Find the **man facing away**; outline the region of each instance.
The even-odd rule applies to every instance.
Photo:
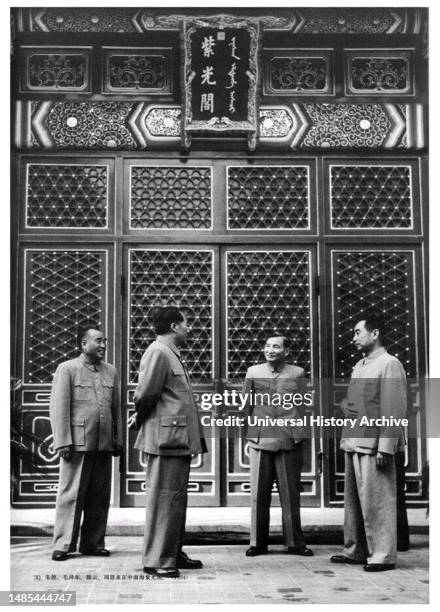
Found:
[[[364,356],[354,367],[347,395],[341,406],[345,415],[357,417],[357,429],[344,428],[341,441],[341,449],[345,451],[344,536],[344,548],[341,554],[332,556],[330,560],[335,563],[364,564],[364,570],[369,572],[395,569],[396,553],[396,483],[395,454],[404,444],[403,427],[360,426],[360,419],[364,416],[371,418],[389,417],[402,418],[406,416],[406,376],[401,362],[387,352],[383,345],[385,327],[382,319],[376,315],[367,316],[355,325],[353,343]]]
[[[138,386],[135,392],[136,424],[140,430],[134,447],[143,453],[146,466],[146,517],[143,550],[143,568],[145,573],[162,578],[179,576],[179,569],[194,569],[202,567],[201,561],[191,559],[182,551],[187,503],[187,490],[192,456],[206,451],[206,445],[202,436],[198,413],[187,370],[181,358],[180,347],[186,343],[188,329],[185,317],[177,307],[153,308],[152,317],[154,329],[158,335],[156,340],[148,347],[141,360]]]
[[[60,454],[60,472],[56,508],[52,560],[63,561],[68,558],[68,553],[75,552],[81,519],[83,513],[79,551],[85,555],[107,556],[111,553],[105,547],[104,541],[110,500],[112,456],[120,456],[122,449],[122,426],[118,377],[115,367],[103,361],[106,349],[106,340],[102,332],[96,329],[87,329],[80,337],[82,353],[78,358],[61,363],[56,370],[53,382],[50,404],[50,416],[55,448]]]
[[[276,479],[282,510],[283,531],[287,553],[305,556],[312,556],[314,552],[306,547],[301,525],[300,512],[301,473],[303,457],[302,443],[304,432],[286,425],[271,427],[250,426],[247,433],[250,455],[251,506],[251,528],[250,547],[246,552],[246,556],[255,556],[267,553],[272,485]],[[260,403],[251,402],[248,408],[248,416],[292,418],[302,416],[298,407],[289,413],[272,398],[275,393],[281,396],[287,394],[304,393],[305,387],[304,372],[302,368],[286,363],[288,352],[286,336],[275,333],[266,339],[264,350],[265,362],[248,368],[243,387],[243,393],[260,393],[265,395]]]

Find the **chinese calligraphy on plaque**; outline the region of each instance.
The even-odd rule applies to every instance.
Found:
[[[193,24],[187,24],[186,32],[185,83],[185,131],[187,143],[191,141],[191,133],[204,131],[245,133],[252,138],[256,137],[256,82],[257,78],[256,59],[258,44],[258,25],[241,21],[239,25],[222,23],[221,19],[212,18],[212,24],[202,20]]]

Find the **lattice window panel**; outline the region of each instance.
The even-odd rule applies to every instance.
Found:
[[[78,356],[77,335],[81,326],[102,327],[105,322],[105,289],[107,280],[105,252],[75,251],[71,250],[55,251],[27,251],[26,256],[27,294],[25,320],[26,337],[24,359],[24,383],[45,384],[51,383],[53,374],[59,363]]]
[[[227,170],[228,224],[229,229],[309,229],[310,201],[309,170],[308,166],[230,166]]]
[[[275,331],[283,332],[291,342],[291,359],[311,374],[311,318],[310,253],[306,251],[231,251],[227,253],[227,331],[228,379],[243,379],[249,366],[264,360],[262,350],[268,333]]]
[[[387,323],[387,330],[385,337],[388,351],[402,362],[408,376],[417,377],[417,362],[415,346],[414,296],[412,286],[413,265],[412,252],[373,251],[333,252],[334,279],[333,284],[335,293],[334,310],[335,327],[334,331],[335,353],[334,357],[335,377],[339,379],[350,378],[352,368],[361,357],[352,343],[354,327],[366,312],[372,310],[381,313]]]
[[[190,373],[193,382],[211,381],[213,374],[212,352],[213,348],[213,255],[212,251],[154,250],[130,250],[130,293],[129,382],[137,383],[140,360],[143,353],[156,336],[151,324],[150,310],[155,306],[175,305],[182,309],[186,315],[190,329],[187,348],[183,348],[181,353]]]
[[[413,225],[412,178],[410,166],[350,165],[352,166],[330,166],[331,225],[333,229],[411,229]]]
[[[212,179],[210,167],[138,166],[131,166],[130,201],[130,228],[135,229],[153,228],[158,229],[209,229],[211,224]]]
[[[26,226],[31,228],[35,227],[78,228],[93,228],[102,229],[107,227],[108,203],[108,165],[84,165],[68,164],[64,165],[46,164],[27,164],[26,193]]]

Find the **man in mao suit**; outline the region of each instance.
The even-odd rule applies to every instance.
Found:
[[[134,447],[143,453],[146,464],[146,517],[143,550],[143,565],[145,573],[162,578],[179,577],[179,569],[194,569],[202,567],[201,561],[190,559],[182,550],[185,525],[188,483],[192,456],[206,451],[205,441],[202,437],[198,413],[187,370],[181,358],[179,347],[185,344],[188,331],[185,317],[175,306],[153,309],[153,324],[158,337],[148,348],[141,359],[138,387],[135,392],[136,424],[140,429]]]
[[[347,427],[342,432],[341,449],[345,451],[344,538],[344,548],[341,554],[330,557],[333,563],[364,564],[364,570],[370,572],[391,570],[395,568],[396,554],[396,475],[395,454],[404,446],[404,432],[401,426],[390,427],[360,426],[360,419],[364,416],[371,418],[389,417],[402,418],[406,416],[406,376],[402,365],[398,359],[387,352],[382,343],[385,327],[380,317],[367,315],[355,325],[353,343],[364,356],[354,367],[347,395],[341,406],[346,416],[357,417],[357,426],[354,430]]]
[[[63,561],[68,558],[68,553],[76,551],[81,518],[83,512],[79,550],[84,555],[109,556],[104,542],[110,498],[112,456],[119,456],[122,450],[122,427],[118,378],[116,370],[113,366],[103,361],[106,349],[106,340],[100,330],[88,328],[81,338],[81,355],[77,358],[61,363],[55,372],[50,403],[50,416],[55,448],[60,456],[60,471],[55,518],[52,560]]]
[[[306,547],[301,525],[300,512],[300,503],[303,431],[286,425],[270,427],[249,426],[247,436],[250,452],[251,512],[251,526],[250,547],[246,552],[246,556],[255,556],[267,553],[269,534],[269,520],[272,488],[275,479],[277,483],[281,503],[284,539],[288,554],[312,556],[314,552]],[[273,401],[273,394],[287,395],[303,394],[305,390],[304,370],[297,366],[286,363],[288,351],[285,337],[276,333],[267,339],[264,349],[265,362],[248,368],[243,388],[243,393],[256,393],[269,394],[269,400],[265,403],[251,403],[248,408],[248,416],[295,418],[302,416],[300,409],[295,407],[288,412]]]

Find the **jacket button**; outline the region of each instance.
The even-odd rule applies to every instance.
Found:
[[[172,423],[173,425],[177,425],[177,421],[173,421]]]

